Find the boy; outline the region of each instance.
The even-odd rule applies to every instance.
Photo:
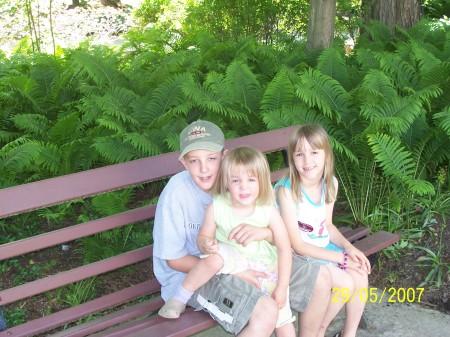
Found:
[[[155,275],[162,286],[161,291],[162,298],[166,301],[171,298],[187,273],[198,260],[200,253],[196,245],[196,238],[204,216],[206,208],[212,201],[212,197],[209,193],[217,177],[222,159],[226,152],[224,148],[224,136],[219,127],[207,121],[199,120],[187,126],[180,134],[180,152],[179,160],[186,170],[177,174],[171,178],[161,194],[158,202],[153,230],[154,246],[153,265]],[[225,330],[238,336],[270,336],[274,330],[278,314],[276,302],[259,290],[258,277],[265,277],[265,273],[249,270],[240,274],[232,275],[218,275],[197,291],[187,304],[208,311]],[[305,325],[304,333],[310,328],[315,331],[316,325],[320,326],[326,307],[322,303],[327,303],[331,292],[330,279],[313,264],[293,260],[294,288],[291,292],[291,304],[294,310],[303,311],[309,305],[308,311],[311,317],[300,322],[299,334],[303,321]],[[265,240],[272,241],[272,234],[269,228],[257,228],[243,224],[234,230],[229,237],[241,244],[256,240]],[[314,298],[309,301],[314,289]]]

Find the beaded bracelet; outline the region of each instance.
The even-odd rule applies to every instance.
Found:
[[[338,263],[339,268],[345,271],[347,268],[348,253],[344,250],[343,253],[343,262],[342,264]]]

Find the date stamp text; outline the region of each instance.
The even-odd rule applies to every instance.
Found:
[[[385,287],[382,289],[373,287],[369,288],[362,288],[356,289],[353,293],[347,288],[332,288],[332,302],[336,303],[341,302],[345,303],[349,302],[352,303],[355,301],[374,303],[381,303],[385,298],[388,303],[407,303],[420,302],[424,289],[425,288],[407,288]]]

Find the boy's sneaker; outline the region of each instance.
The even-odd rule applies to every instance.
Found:
[[[184,312],[186,308],[186,304],[174,299],[169,299],[163,306],[159,311],[158,314],[164,318],[173,319],[179,318],[180,314]]]

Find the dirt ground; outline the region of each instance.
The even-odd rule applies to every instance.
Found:
[[[430,271],[430,267],[422,268],[417,266],[418,262],[427,254],[419,249],[412,249],[398,259],[389,259],[385,256],[381,254],[380,261],[380,266],[375,268],[369,279],[370,285],[383,289],[384,287],[405,288],[405,289],[418,287],[422,282]],[[447,268],[450,264],[450,231],[447,225],[442,242],[443,247],[442,251],[441,266],[443,270],[442,285],[438,288],[426,286],[421,299],[422,304],[431,308],[450,314],[450,275]],[[426,247],[437,253],[439,243],[437,241],[437,237],[433,235],[428,235],[416,244],[419,246]],[[436,265],[436,271],[440,267]]]

